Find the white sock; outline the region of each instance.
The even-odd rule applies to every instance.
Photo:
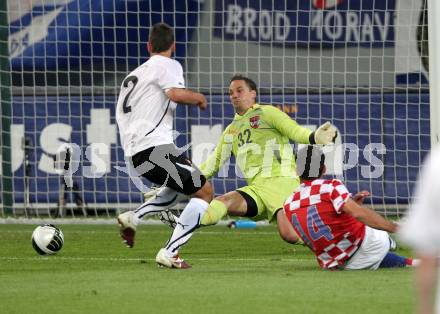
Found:
[[[179,193],[172,189],[167,187],[162,187],[159,191],[155,196],[148,200],[135,210],[134,211],[134,223],[137,224],[147,215],[156,214],[162,211],[166,210],[170,208],[177,203],[179,199],[178,196]]]
[[[175,256],[177,254],[180,247],[188,242],[194,232],[200,225],[201,218],[206,211],[209,205],[209,203],[199,198],[192,198],[184,209],[181,215],[178,220],[178,223],[165,247],[167,251],[169,257]]]

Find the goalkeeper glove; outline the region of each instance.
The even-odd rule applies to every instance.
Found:
[[[329,122],[327,122],[322,125],[315,131],[310,134],[309,140],[310,144],[317,144],[326,145],[332,143],[334,143],[337,136],[337,131],[335,127]]]

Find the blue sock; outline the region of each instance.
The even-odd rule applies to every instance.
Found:
[[[408,265],[408,259],[391,252],[388,252],[386,256],[384,258],[379,266],[379,268],[387,268],[400,267],[404,267]]]

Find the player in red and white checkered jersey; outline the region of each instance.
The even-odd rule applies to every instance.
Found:
[[[365,234],[365,225],[350,215],[346,214],[342,214],[342,208],[351,195],[341,181],[335,179],[331,180],[326,180],[318,179],[311,181],[307,180],[303,181],[299,189],[286,201],[284,206],[287,217],[292,223],[296,231],[303,239],[304,243],[312,249],[316,254],[319,264],[324,268],[331,268],[342,264],[351,257],[361,244]]]
[[[361,205],[365,197],[369,195],[368,191],[363,191],[352,197],[343,183],[336,179],[325,180],[320,178],[325,172],[325,156],[318,146],[310,145],[298,151],[297,158],[297,171],[301,181],[301,186],[285,201],[284,210],[280,210],[276,215],[283,216],[279,225],[280,237],[293,244],[300,237],[316,256],[320,266],[325,269],[376,269],[380,267],[400,267],[413,265],[412,259],[402,257],[390,252],[395,246],[395,242],[389,237],[388,232],[394,233],[397,227],[395,223],[387,220],[370,209]]]

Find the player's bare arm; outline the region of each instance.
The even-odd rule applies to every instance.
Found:
[[[297,244],[300,239],[296,233],[292,225],[288,220],[286,215],[283,209],[279,209],[276,214],[277,216],[277,220],[278,230],[281,238],[285,241],[292,244]]]
[[[394,234],[397,230],[397,224],[391,221],[387,220],[372,210],[366,207],[360,206],[357,202],[350,198],[345,204],[342,209],[345,213],[352,215],[356,219],[372,228],[386,231]]]
[[[364,190],[355,194],[352,198],[358,205],[362,205],[364,201],[364,199],[370,195],[369,191]]]
[[[185,104],[196,105],[201,109],[203,110],[207,108],[207,102],[206,98],[203,94],[186,89],[180,88],[172,88],[168,90],[167,89],[166,93],[169,98],[173,101],[179,104]]]

